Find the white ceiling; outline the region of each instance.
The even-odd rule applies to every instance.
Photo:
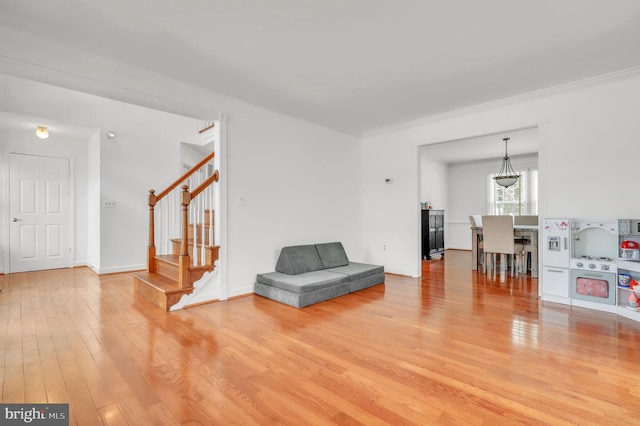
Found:
[[[505,147],[504,138],[509,138],[508,145],[508,153],[510,157],[537,153],[539,145],[538,128],[529,128],[497,134],[494,134],[433,144],[421,147],[421,151],[424,156],[430,160],[440,162],[446,164],[477,161],[503,157],[505,153]]]
[[[546,0],[526,1],[504,0],[231,0],[63,0],[29,1],[0,0],[0,24],[101,56],[161,74],[246,101],[321,124],[356,136],[392,125],[624,69],[640,66],[640,0]]]
[[[69,137],[81,139],[87,139],[93,135],[97,129],[89,126],[81,126],[58,120],[55,120],[50,117],[47,118],[13,113],[4,111],[0,111],[0,128],[11,130],[24,131],[30,131],[35,134],[36,128],[41,125],[47,127],[50,133],[63,137]]]

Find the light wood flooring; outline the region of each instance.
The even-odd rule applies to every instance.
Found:
[[[228,424],[354,425],[403,424],[481,425],[528,424],[630,425],[640,423],[640,324],[608,313],[538,302],[536,280],[526,276],[487,276],[470,270],[470,252],[448,251],[444,260],[425,261],[421,280],[387,274],[387,283],[299,310],[254,295],[168,313],[133,295],[131,274],[97,276],[86,268],[0,275],[0,399],[2,403],[70,403],[71,424],[85,425]]]

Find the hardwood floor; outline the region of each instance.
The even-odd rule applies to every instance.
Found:
[[[212,424],[342,424],[449,424],[453,425],[542,424],[638,424],[640,420],[640,324],[609,314],[537,301],[537,280],[527,277],[487,276],[470,270],[470,252],[448,251],[444,260],[425,261],[422,280],[387,274],[387,283],[299,310],[255,295],[168,313],[133,295],[131,274],[97,276],[85,268],[16,274],[0,276],[0,352],[1,402],[6,403],[70,403],[71,424],[85,425]]]

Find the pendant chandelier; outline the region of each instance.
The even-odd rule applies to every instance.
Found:
[[[494,179],[497,184],[506,188],[516,183],[520,177],[514,170],[511,165],[509,156],[507,150],[507,143],[510,138],[504,138],[505,146],[505,153],[500,171]]]

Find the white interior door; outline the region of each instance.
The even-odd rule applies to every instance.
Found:
[[[10,209],[10,273],[17,272],[72,267],[72,251],[70,237],[69,164],[68,159],[32,155],[12,154],[10,156],[10,176],[9,181]]]

